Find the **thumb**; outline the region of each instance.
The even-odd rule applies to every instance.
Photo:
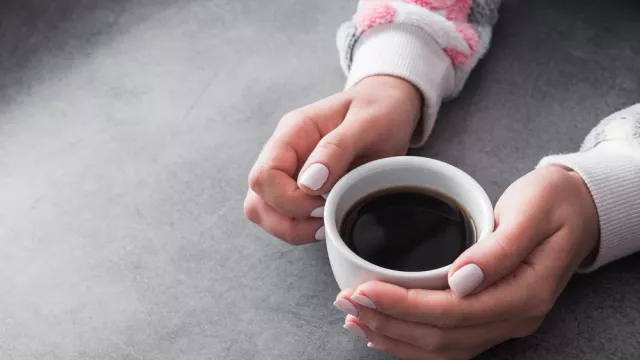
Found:
[[[449,287],[457,296],[462,297],[481,290],[495,283],[513,272],[545,238],[540,232],[533,229],[524,220],[514,224],[501,224],[495,232],[471,247],[456,259],[449,272]]]
[[[345,120],[336,128],[323,137],[309,156],[298,177],[298,185],[305,192],[314,195],[318,195],[328,192],[335,184],[345,174],[356,157],[366,145],[360,126],[357,121],[349,121],[349,117],[354,115],[347,114]]]

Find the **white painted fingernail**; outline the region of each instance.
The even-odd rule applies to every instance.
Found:
[[[449,286],[454,293],[460,297],[466,296],[476,289],[484,280],[484,274],[480,267],[475,264],[468,264],[456,271],[449,280]]]
[[[320,189],[324,184],[327,180],[329,175],[329,169],[325,165],[318,163],[314,163],[306,169],[306,171],[300,176],[299,181],[300,184],[305,186],[314,191]]]
[[[324,206],[322,206],[320,207],[315,209],[311,212],[310,216],[316,218],[323,218],[324,214]]]
[[[355,294],[351,296],[351,299],[355,302],[361,305],[372,309],[376,309],[377,307],[376,306],[371,299],[363,295]]]
[[[354,305],[349,301],[341,298],[342,299],[338,299],[334,302],[334,306],[346,313],[356,317],[358,316],[358,312]]]
[[[316,231],[315,235],[315,239],[318,241],[326,240],[325,239],[325,230],[324,226],[322,226]]]
[[[343,327],[350,332],[355,335],[364,339],[366,339],[366,335],[362,328],[356,324],[352,322],[346,322]]]

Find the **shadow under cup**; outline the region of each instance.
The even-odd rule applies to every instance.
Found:
[[[405,272],[387,269],[370,263],[354,253],[344,242],[340,235],[339,230],[344,217],[354,204],[369,194],[388,188],[403,186],[418,187],[439,192],[453,199],[466,210],[474,223],[476,231],[476,241],[480,241],[494,230],[494,216],[491,202],[487,194],[473,178],[458,168],[437,160],[419,157],[403,156],[378,160],[359,167],[346,175],[334,186],[327,199],[324,216],[327,248],[332,271],[341,290],[373,280],[383,281],[408,288],[443,289],[447,287],[447,276],[450,265],[437,269],[419,272]]]

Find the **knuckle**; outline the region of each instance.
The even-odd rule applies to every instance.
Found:
[[[446,301],[434,303],[430,303],[427,298],[425,298],[421,290],[411,289],[407,291],[407,304],[420,308],[429,308],[429,322],[433,325],[440,328],[458,327],[464,321],[462,314],[454,309],[457,299],[453,293],[448,297]]]
[[[269,170],[264,167],[259,167],[252,169],[249,175],[248,182],[249,188],[255,192],[260,194],[266,179],[268,176]]]
[[[292,245],[296,246],[301,244],[301,242],[299,238],[294,234],[289,231],[284,231],[278,235],[276,236],[286,243]]]
[[[511,231],[506,231],[508,232],[504,232],[502,236],[497,236],[494,240],[494,244],[499,247],[501,252],[504,259],[511,259],[518,255],[517,254],[515,248],[519,239],[515,232]]]
[[[280,235],[279,238],[288,244],[296,246],[301,245],[308,243],[304,237],[295,229],[295,220],[290,220],[292,221],[287,222],[286,226],[284,226]]]
[[[322,139],[318,144],[316,148],[330,153],[346,153],[350,150],[347,147],[347,141],[343,141],[339,138],[335,136],[329,136]]]
[[[283,123],[291,123],[300,121],[304,121],[304,120],[309,118],[306,114],[302,109],[296,109],[291,111],[290,111],[284,115],[281,119],[282,124]]]
[[[538,291],[537,295],[532,297],[533,301],[532,307],[534,316],[545,316],[552,308],[555,302],[555,296],[554,292],[548,289],[540,288],[542,289]]]
[[[459,327],[462,322],[462,317],[454,313],[443,313],[436,322],[440,323],[437,325],[442,328],[446,328]]]
[[[291,232],[286,225],[275,219],[268,219],[263,222],[260,226],[261,226],[269,233],[280,240],[284,242],[292,245],[296,245],[296,240],[294,236]]]
[[[366,317],[366,321],[362,320],[371,330],[375,332],[384,334],[388,332],[389,328],[389,323],[384,317],[374,314],[370,314]]]
[[[303,108],[299,108],[288,113],[281,118],[281,123],[288,127],[296,128],[302,124],[309,129],[314,129],[313,131],[318,134],[322,133],[321,132],[315,118],[310,110]]]
[[[286,127],[291,128],[299,128],[304,129],[306,135],[312,138],[318,137],[321,138],[322,136],[322,131],[318,122],[317,117],[313,115],[313,111],[305,108],[301,108],[292,111],[288,113],[281,119],[281,123]]]
[[[458,312],[454,311],[450,311],[447,307],[442,306],[437,312],[437,316],[435,320],[436,326],[442,328],[452,328],[461,326],[463,319],[462,315]]]
[[[434,329],[429,335],[427,339],[424,342],[424,348],[429,351],[433,352],[441,350],[445,348],[447,344],[445,332],[439,329]]]
[[[245,200],[244,207],[243,209],[245,217],[250,221],[258,225],[260,221],[259,210],[257,205],[256,202],[248,198]]]

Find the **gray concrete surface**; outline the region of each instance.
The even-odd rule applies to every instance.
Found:
[[[241,214],[247,172],[278,118],[288,110],[339,90],[343,82],[332,40],[336,26],[352,12],[355,1],[89,0],[5,0],[0,5],[0,359],[213,359],[224,360],[277,359],[391,359],[341,330],[343,315],[330,304],[337,292],[323,246],[287,247],[246,222]],[[462,96],[445,107],[430,143],[416,153],[442,159],[471,172],[496,200],[507,185],[532,167],[545,154],[575,149],[600,117],[640,99],[640,7],[636,1],[542,1],[507,1],[491,53],[475,72]],[[637,255],[573,280],[538,333],[530,338],[508,342],[478,357],[482,359],[635,359],[640,351],[640,269]]]

